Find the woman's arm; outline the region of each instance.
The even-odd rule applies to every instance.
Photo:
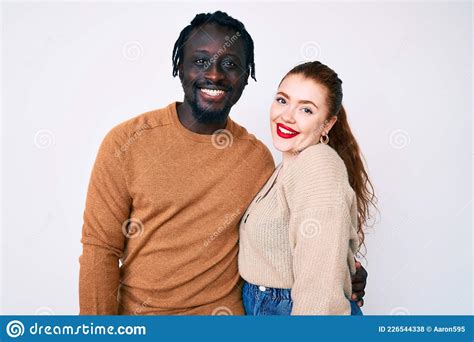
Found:
[[[294,283],[292,289],[293,310],[291,315],[306,315],[351,314],[349,299],[351,294],[350,269],[354,270],[353,248],[357,245],[354,240],[358,238],[354,228],[354,219],[353,212],[355,197],[348,183],[347,173],[343,162],[334,150],[325,145],[316,145],[302,152],[288,169],[284,181],[290,212],[290,239],[293,249],[293,261]]]

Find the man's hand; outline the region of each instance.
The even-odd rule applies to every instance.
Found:
[[[356,269],[356,273],[352,277],[352,300],[357,300],[358,307],[362,307],[364,304],[363,298],[365,294],[365,289],[367,282],[368,273],[361,264],[360,262],[356,261],[355,263]]]

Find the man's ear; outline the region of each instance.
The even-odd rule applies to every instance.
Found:
[[[245,86],[249,85],[248,84],[249,74],[250,73],[246,72],[244,77],[245,77],[244,87]]]
[[[183,65],[181,61],[178,66],[178,76],[181,81],[183,80]]]

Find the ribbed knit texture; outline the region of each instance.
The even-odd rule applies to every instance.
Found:
[[[343,161],[331,147],[323,144],[319,144],[307,148],[294,159],[283,165],[279,165],[264,187],[257,195],[245,214],[240,226],[239,270],[243,278],[250,283],[271,287],[291,289],[293,304],[292,315],[318,315],[343,314],[350,315],[351,275],[355,272],[354,255],[358,248],[357,223],[357,207],[355,194],[348,182],[348,175]]]
[[[163,314],[209,315],[214,314],[243,314],[237,264],[239,220],[254,196],[264,184],[275,168],[273,159],[267,148],[252,135],[229,118],[225,131],[219,135],[201,135],[188,130],[181,124],[177,115],[175,102],[165,108],[145,113],[117,126],[108,133],[100,147],[90,180],[86,204],[82,237],[83,251],[80,261],[80,314],[126,315]],[[119,259],[123,262],[119,268]],[[131,219],[131,225],[126,224]]]

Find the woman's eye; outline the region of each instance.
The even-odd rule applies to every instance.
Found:
[[[305,107],[306,108],[301,109],[307,114],[313,114],[313,113],[310,109]]]
[[[276,101],[281,104],[286,104],[285,98],[284,100],[282,97],[278,97],[277,96]]]

